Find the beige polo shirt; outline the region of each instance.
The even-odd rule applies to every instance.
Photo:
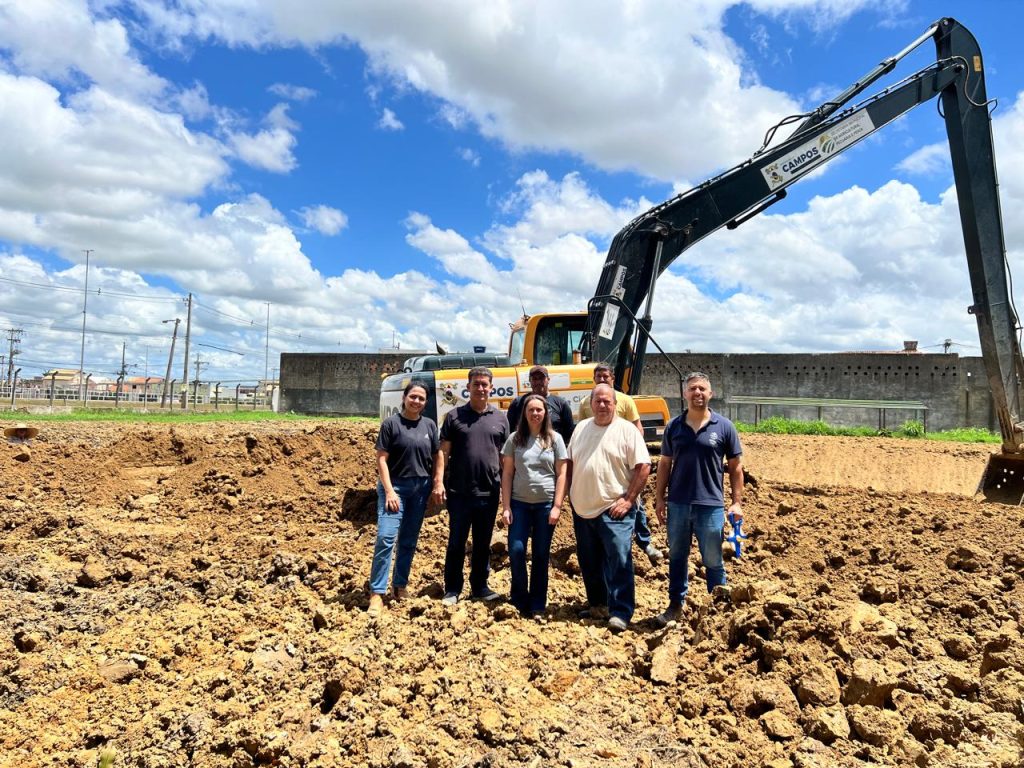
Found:
[[[595,518],[607,509],[628,490],[637,464],[650,464],[650,456],[642,435],[630,421],[617,417],[608,426],[600,427],[591,418],[578,423],[569,444],[568,455],[573,464],[570,498],[576,514],[583,518]]]

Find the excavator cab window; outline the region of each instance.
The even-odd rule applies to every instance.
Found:
[[[577,349],[584,332],[586,316],[569,318],[552,318],[543,320],[539,323],[536,331],[534,351],[534,364],[551,365],[566,365],[572,363],[573,351]]]
[[[509,354],[509,358],[513,365],[517,365],[525,359],[524,353],[526,332],[524,327],[513,332],[510,339]]]

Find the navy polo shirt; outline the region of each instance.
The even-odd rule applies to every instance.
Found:
[[[723,476],[723,458],[731,459],[740,455],[742,450],[738,434],[731,421],[711,410],[710,420],[696,433],[686,422],[686,412],[672,419],[666,427],[660,453],[672,459],[672,467],[668,485],[668,501],[675,503],[723,506],[724,499]]]

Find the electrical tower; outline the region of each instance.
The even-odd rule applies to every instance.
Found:
[[[7,364],[6,383],[9,388],[12,382],[15,358],[21,351],[19,346],[23,329],[12,328],[8,330],[9,352],[7,359]]]

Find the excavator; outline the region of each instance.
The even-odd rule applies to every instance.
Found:
[[[839,94],[809,112],[787,118],[769,130],[764,144],[751,158],[639,215],[614,237],[594,295],[584,313],[533,316],[513,326],[508,355],[495,358],[495,393],[504,407],[515,396],[529,390],[526,372],[533,363],[550,365],[551,390],[579,401],[573,392],[589,390],[593,360],[611,364],[619,389],[632,394],[639,393],[649,341],[661,351],[651,334],[651,311],[657,279],[684,251],[719,229],[734,229],[786,197],[788,187],[916,107],[937,97],[946,126],[973,299],[968,311],[976,317],[985,367],[1002,435],[1002,451],[989,461],[980,491],[1011,488],[1024,492],[1024,426],[1020,420],[1024,363],[1021,356],[1018,319],[1010,293],[990,116],[981,49],[970,31],[953,18],[941,18],[897,54],[888,57]],[[413,377],[437,392],[435,415],[443,418],[446,408],[466,400],[450,394],[453,388],[464,390],[469,360],[451,361],[434,356],[407,360],[407,370],[385,379],[382,385],[382,416],[397,407],[396,393]],[[931,38],[937,51],[936,61],[878,93],[853,103],[867,88],[894,69],[899,61]],[[646,437],[654,438],[667,420],[667,409],[654,398],[641,405]],[[781,128],[795,124],[795,129],[783,140],[774,139]]]

